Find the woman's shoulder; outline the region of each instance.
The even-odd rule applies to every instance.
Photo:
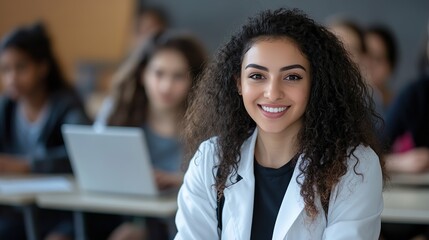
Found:
[[[364,173],[370,169],[370,168],[381,169],[380,165],[380,161],[379,157],[376,153],[370,146],[366,146],[362,144],[359,144],[355,149],[351,149],[349,153],[349,158],[348,165],[349,169],[352,168],[357,171]]]
[[[65,89],[60,89],[52,93],[50,98],[52,102],[54,102],[58,104],[67,105],[80,105],[82,104],[82,100],[78,93],[72,88],[63,88]]]
[[[50,101],[51,117],[55,117],[59,119],[63,119],[66,123],[87,124],[90,122],[87,115],[82,101],[77,92],[71,89],[64,89],[56,92],[51,95]]]
[[[210,190],[215,182],[214,174],[216,163],[219,161],[217,160],[216,147],[217,138],[210,138],[201,143],[189,163],[185,176],[185,182],[196,184],[196,182],[205,186]]]
[[[219,150],[220,152],[219,138],[218,136],[214,136],[202,142],[199,146],[195,154],[193,159],[195,164],[199,164],[200,161],[204,161],[204,164],[208,165],[211,169],[218,164],[219,160]],[[241,146],[241,150],[242,154],[246,154],[248,153],[248,150],[253,148],[255,143],[256,137],[256,132],[253,131],[247,139],[245,139]],[[242,159],[248,159],[243,155]]]
[[[348,190],[354,189],[356,185],[366,186],[373,187],[379,186],[381,188],[383,184],[383,175],[379,157],[376,153],[370,146],[366,146],[362,144],[355,148],[350,150],[349,154],[347,171],[340,181],[339,186],[347,186]]]
[[[217,146],[218,138],[216,137],[211,137],[200,144],[197,150],[194,155],[193,159],[191,160],[191,164],[200,165],[204,165],[207,167],[212,167],[216,164],[217,158]],[[209,165],[211,166],[206,166]]]
[[[352,156],[360,158],[366,158],[364,159],[371,158],[377,158],[378,160],[378,156],[372,147],[371,147],[367,145],[361,144],[350,150],[349,154]]]

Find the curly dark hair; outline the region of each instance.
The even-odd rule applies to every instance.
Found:
[[[206,54],[204,48],[195,38],[190,35],[170,32],[163,32],[153,36],[147,42],[143,42],[121,67],[115,76],[112,96],[114,97],[115,106],[108,121],[109,125],[126,126],[140,126],[146,119],[148,101],[144,87],[141,81],[142,72],[149,63],[153,56],[162,50],[173,50],[179,52],[187,61],[189,67],[189,71],[193,86],[198,82],[198,77],[203,71],[206,60]],[[184,110],[187,108],[187,102],[185,102]]]
[[[278,9],[273,11],[267,10],[252,18],[219,50],[214,60],[204,73],[201,80],[192,93],[193,100],[185,115],[185,139],[187,143],[186,158],[190,159],[202,141],[214,136],[218,137],[216,149],[219,161],[212,171],[216,180],[215,187],[221,198],[228,176],[232,178],[237,173],[238,165],[241,159],[240,149],[244,141],[251,136],[256,127],[255,123],[245,110],[242,98],[238,93],[237,80],[240,76],[243,56],[259,38],[286,38],[294,41],[311,64],[311,89],[309,102],[303,117],[303,126],[298,135],[299,152],[303,154],[303,160],[298,167],[306,177],[302,183],[296,179],[301,186],[301,194],[304,200],[306,213],[313,218],[319,214],[314,201],[318,195],[326,214],[328,208],[330,193],[333,188],[347,171],[347,160],[359,145],[371,146],[377,152],[377,141],[374,135],[373,119],[376,115],[370,95],[357,67],[349,58],[342,45],[336,37],[326,29],[309,18],[299,10]],[[384,173],[384,162],[380,161]]]

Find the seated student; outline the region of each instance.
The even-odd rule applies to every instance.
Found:
[[[240,28],[219,51],[214,62],[203,75],[185,117],[188,156],[194,155],[191,160],[178,196],[178,209],[176,220],[178,232],[176,240],[227,239],[378,239],[383,205],[382,193],[383,181],[383,161],[373,149],[377,144],[372,128],[372,117],[375,113],[367,88],[357,67],[347,55],[346,51],[334,35],[298,10],[277,9],[264,11],[256,15]]]
[[[78,71],[80,72],[83,77],[80,82],[85,98],[86,108],[89,115],[93,120],[102,103],[107,94],[109,93],[108,88],[110,84],[107,84],[111,78],[111,74],[116,67],[116,61],[113,63],[87,62],[79,65]],[[168,17],[165,11],[161,7],[149,5],[145,3],[140,3],[136,10],[134,18],[133,17],[132,31],[129,37],[130,39],[128,48],[126,54],[129,56],[135,54],[135,50],[141,44],[148,40],[152,35],[164,31],[169,26]],[[95,82],[95,85],[89,86],[87,81]]]
[[[3,38],[0,44],[0,76],[5,92],[0,97],[0,174],[61,173],[71,173],[71,168],[61,133],[61,125],[65,123],[83,124],[88,122],[83,106],[77,95],[65,79],[54,56],[49,38],[42,24],[20,27]],[[0,207],[0,239],[26,239],[22,217],[16,208]],[[52,237],[70,233],[71,229],[67,228],[68,224],[62,224],[62,219],[72,220],[60,213],[49,211],[41,211],[38,216],[44,221],[39,221],[41,235]]]
[[[386,158],[386,166],[389,171],[396,172],[416,173],[429,171],[429,81],[429,77],[424,77],[410,84],[400,93],[398,97],[393,103],[391,108],[388,113],[386,123],[385,133],[388,145],[391,146],[391,153]]]
[[[386,169],[391,172],[416,173],[429,172],[429,77],[424,77],[406,87],[394,101],[391,108],[388,113],[386,123],[386,129],[387,143],[392,145],[390,154],[386,155]],[[420,234],[427,234],[425,239],[429,239],[429,225],[405,224],[386,223],[382,225],[382,231],[383,239],[388,240],[395,240],[410,239]]]
[[[375,87],[380,94],[382,99],[382,106],[383,110],[381,114],[384,118],[387,109],[392,99],[392,94],[389,88],[389,81],[391,79],[397,64],[397,45],[393,33],[387,27],[379,25],[372,25],[365,32],[365,41],[367,49],[366,68],[368,72],[368,77],[373,87]]]
[[[386,169],[391,172],[408,173],[414,174],[417,173],[429,172],[429,70],[429,39],[427,37],[424,50],[422,53],[419,78],[415,81],[407,85],[393,102],[387,114],[384,135],[385,143],[390,152],[386,157]],[[429,239],[429,225],[384,223],[382,226],[382,231],[383,239],[390,240],[395,240],[410,239],[418,235],[424,235],[426,238],[421,239]]]
[[[429,78],[429,49],[429,36],[426,40],[420,61],[420,70],[418,79],[406,86],[403,90],[393,102],[387,114],[386,125],[384,133],[384,138],[386,146],[390,148],[391,152],[386,158],[386,164],[387,170],[394,172],[406,172],[413,173],[429,171]]]
[[[202,70],[205,60],[205,54],[199,43],[189,36],[174,34],[167,32],[154,36],[150,41],[143,45],[136,52],[122,67],[116,76],[116,85],[113,89],[112,97],[106,101],[94,126],[106,125],[125,126],[138,126],[144,129],[152,163],[155,170],[156,181],[160,189],[177,188],[181,185],[183,176],[180,170],[182,159],[182,147],[178,140],[180,130],[179,126],[187,106],[187,99],[190,91],[196,83],[197,77]],[[166,232],[159,229],[167,227],[163,222],[146,219],[149,239],[167,239]],[[114,232],[110,239],[131,239],[130,235],[137,229],[141,231],[141,227],[134,228],[128,224],[124,224]],[[138,237],[143,234],[139,232]]]
[[[373,122],[376,133],[378,138],[381,138],[382,124],[382,120],[378,117],[384,117],[384,108],[382,95],[378,88],[372,84],[369,77],[369,73],[367,67],[367,59],[368,49],[364,37],[364,33],[362,29],[358,24],[353,21],[344,19],[333,19],[329,24],[329,30],[336,35],[343,45],[350,57],[357,65],[360,71],[362,76],[368,85],[372,100],[375,104],[376,111],[379,116],[374,116]]]
[[[145,41],[149,39],[152,35],[157,34],[164,31],[168,28],[169,24],[168,16],[164,9],[158,6],[153,5],[149,5],[144,3],[139,5],[135,14],[133,29],[131,38],[130,49],[132,51],[137,48],[140,43]]]

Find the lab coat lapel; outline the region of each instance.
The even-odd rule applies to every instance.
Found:
[[[274,229],[273,235],[273,239],[284,239],[289,230],[304,208],[304,202],[302,197],[300,194],[301,186],[296,182],[297,178],[300,174],[299,165],[302,160],[302,154],[298,160],[291,180],[284,197],[280,208],[277,217]],[[299,181],[301,184],[305,178],[302,176],[300,176]]]
[[[231,213],[232,223],[234,224],[236,236],[239,239],[245,240],[250,239],[253,212],[254,196],[254,174],[253,170],[254,158],[254,149],[257,136],[257,130],[255,130],[253,134],[243,145],[241,152],[241,160],[237,172],[242,179],[238,182],[232,185],[224,191],[225,197],[225,205]]]

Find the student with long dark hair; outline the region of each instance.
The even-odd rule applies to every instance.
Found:
[[[374,88],[376,88],[382,98],[383,116],[384,117],[386,111],[392,99],[392,94],[389,88],[389,83],[395,70],[397,63],[398,54],[396,40],[391,30],[385,26],[379,25],[372,25],[365,32],[365,40],[367,48],[367,68],[369,81]]]
[[[310,239],[378,239],[381,221],[380,216],[382,211],[383,163],[375,151],[376,145],[372,121],[375,114],[367,88],[356,65],[350,59],[338,39],[331,33],[298,10],[279,9],[274,11],[265,11],[250,19],[219,51],[213,64],[207,69],[194,93],[194,97],[185,116],[188,156],[192,156],[178,198],[178,212],[176,218],[178,232],[176,239]]]
[[[5,93],[0,96],[0,173],[16,174],[43,173],[71,173],[71,168],[61,133],[61,125],[67,123],[82,124],[88,121],[81,102],[72,88],[66,81],[54,56],[48,34],[42,24],[31,25],[18,28],[4,37],[0,44],[0,76]],[[22,218],[15,208],[1,207],[0,212],[0,239],[25,239]],[[40,226],[42,235],[70,232],[69,230],[61,229],[58,214],[43,211],[40,215],[44,220]]]
[[[105,125],[143,127],[158,187],[162,190],[170,188],[178,188],[182,183],[183,174],[180,168],[183,157],[182,145],[179,141],[181,131],[179,127],[188,105],[188,96],[190,91],[195,85],[205,63],[205,52],[199,42],[189,35],[169,32],[165,32],[154,36],[148,41],[144,42],[124,64],[115,76],[115,83],[111,97],[105,103],[95,123],[95,127],[101,127]],[[148,239],[168,239],[165,222],[158,221],[151,219],[145,219],[148,226]],[[131,237],[133,232],[138,232],[140,237],[142,227],[128,223],[123,225],[114,232],[110,239],[136,239]]]

